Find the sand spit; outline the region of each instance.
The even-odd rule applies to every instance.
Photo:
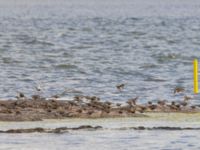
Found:
[[[56,98],[48,99],[48,100],[37,95],[35,95],[31,98],[27,98],[23,96],[20,97],[16,100],[0,100],[0,121],[40,121],[44,119],[53,119],[76,118],[94,118],[117,117],[148,117],[148,112],[172,112],[191,113],[200,112],[200,107],[196,105],[191,106],[187,103],[183,102],[173,102],[169,103],[165,101],[159,101],[155,104],[149,101],[147,104],[136,104],[136,98],[128,100],[126,103],[115,103],[107,101],[101,101],[100,98],[93,96],[92,97],[88,96],[77,96],[72,100],[57,100]]]

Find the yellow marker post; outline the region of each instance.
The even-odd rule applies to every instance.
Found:
[[[194,70],[194,93],[197,94],[198,94],[198,60],[196,59],[195,58],[193,62]]]

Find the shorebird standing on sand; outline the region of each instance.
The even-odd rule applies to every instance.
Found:
[[[18,92],[17,97],[16,95],[17,100],[22,100],[26,98],[24,94],[22,92]]]
[[[165,105],[167,101],[165,100],[158,100],[157,103],[158,105],[163,106]]]
[[[127,103],[131,106],[135,106],[136,104],[137,98],[138,100],[138,96],[134,98],[128,100]]]
[[[36,96],[37,95],[40,97],[42,93],[42,88],[41,84],[36,84],[35,88],[36,92]]]

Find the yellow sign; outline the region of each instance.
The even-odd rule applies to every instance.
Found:
[[[198,60],[196,59],[195,58],[193,62],[194,68],[194,93],[197,94],[198,92]]]

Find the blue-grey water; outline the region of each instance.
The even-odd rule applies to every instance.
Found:
[[[199,103],[199,95],[193,95],[193,66],[192,62],[194,58],[199,58],[200,54],[200,0],[166,0],[162,1],[158,0],[100,0],[28,0],[0,0],[0,98],[14,98],[19,90],[29,96],[35,93],[35,86],[41,85],[42,89],[42,95],[48,97],[55,94],[63,93],[63,96],[72,97],[75,95],[94,95],[98,96],[104,100],[125,101],[129,98],[139,96],[140,102],[146,102],[150,100],[164,99],[171,100],[181,100],[185,94],[173,94],[173,89],[178,86],[184,87],[187,95],[194,96],[192,103]],[[26,148],[34,144],[33,149],[41,148],[44,143],[50,141],[54,142],[52,149],[61,149],[64,147],[68,149],[91,149],[90,143],[97,148],[107,142],[108,147],[104,147],[104,149],[129,149],[132,147],[143,150],[145,145],[152,145],[151,149],[193,149],[200,149],[196,139],[200,136],[195,132],[186,131],[164,132],[161,136],[159,131],[108,132],[102,133],[94,132],[79,133],[76,135],[39,135],[7,136],[1,135],[1,140],[7,138],[0,145],[3,149]],[[121,92],[116,90],[115,86],[121,83],[125,83],[125,89]],[[167,141],[174,134],[175,143],[179,143],[177,147],[173,147],[174,141]],[[90,137],[94,137],[95,141],[90,141]],[[141,139],[152,139],[146,142]],[[56,147],[57,142],[60,147]],[[156,135],[156,139],[152,137]]]

